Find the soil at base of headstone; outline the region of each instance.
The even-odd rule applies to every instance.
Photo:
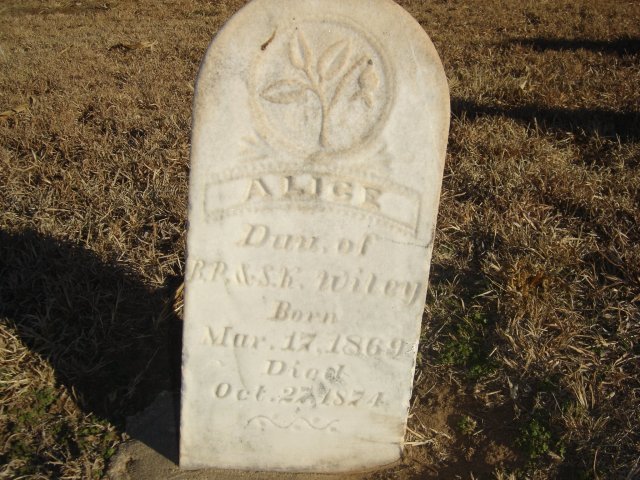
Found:
[[[517,451],[512,448],[515,436],[508,424],[512,414],[503,407],[488,411],[461,392],[457,392],[448,385],[439,384],[430,393],[427,401],[413,410],[410,422],[417,417],[423,430],[432,434],[428,441],[429,449],[421,445],[407,446],[402,461],[384,468],[363,472],[332,474],[265,472],[208,469],[193,471],[182,470],[177,466],[178,452],[178,423],[179,397],[177,393],[163,392],[143,411],[127,419],[127,432],[131,439],[121,445],[111,460],[106,476],[106,480],[154,480],[158,479],[203,480],[270,480],[280,479],[303,480],[379,480],[392,478],[396,480],[414,480],[424,478],[467,478],[470,472],[477,476],[490,475],[499,468],[513,468],[521,465]],[[460,419],[471,412],[481,423],[481,430],[474,435],[461,435],[459,431]]]

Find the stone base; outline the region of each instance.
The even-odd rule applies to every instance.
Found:
[[[371,473],[331,474],[264,472],[210,469],[193,471],[182,470],[177,466],[179,437],[179,395],[163,391],[148,408],[139,414],[127,419],[127,432],[133,439],[120,445],[117,452],[111,459],[106,476],[107,480],[257,480],[363,480],[371,477]]]

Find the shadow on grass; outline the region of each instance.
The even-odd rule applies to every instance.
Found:
[[[495,298],[485,294],[494,288],[483,272],[482,261],[488,251],[506,249],[499,237],[493,236],[489,225],[471,229],[469,235],[473,240],[468,265],[464,267],[438,264],[437,257],[432,265],[429,292],[440,299],[440,306],[430,308],[429,330],[432,340],[420,344],[423,357],[433,359],[434,364],[449,366],[445,378],[436,379],[427,392],[414,392],[420,399],[420,403],[429,405],[429,398],[438,398],[438,391],[446,391],[454,382],[457,387],[454,398],[448,400],[448,408],[433,409],[421,413],[427,418],[447,414],[446,425],[456,433],[452,448],[455,453],[443,462],[437,473],[438,478],[493,478],[499,470],[524,473],[535,467],[539,458],[554,458],[553,470],[559,472],[558,478],[584,478],[590,467],[579,449],[576,441],[562,439],[567,429],[559,420],[563,412],[561,405],[570,405],[575,397],[574,393],[562,384],[560,377],[547,370],[530,369],[521,371],[505,363],[492,360],[493,353],[507,352],[512,348],[499,331],[504,331],[508,319],[501,313]],[[497,403],[495,393],[501,393],[503,399]],[[484,392],[492,391],[490,402]],[[452,295],[451,284],[457,285]],[[456,376],[450,376],[450,371],[456,371]]]
[[[466,266],[439,263],[437,256],[431,266],[428,300],[430,316],[422,325],[428,327],[420,345],[421,358],[428,359],[431,365],[420,365],[429,381],[415,386],[413,405],[423,405],[415,408],[414,415],[426,421],[431,435],[448,431],[454,435],[442,435],[439,440],[447,445],[450,455],[444,460],[436,457],[423,459],[436,466],[430,475],[439,478],[493,478],[499,469],[511,471],[524,467],[527,459],[516,446],[518,435],[518,426],[514,419],[515,403],[510,397],[507,385],[496,374],[500,365],[492,357],[493,353],[506,347],[497,332],[501,318],[495,299],[485,294],[492,289],[488,279],[482,272],[482,260],[487,251],[499,248],[498,240],[485,228],[478,226],[469,233],[473,240]],[[476,392],[502,393],[503,403],[482,401]],[[463,425],[466,419],[475,423],[465,431]],[[429,373],[431,366],[436,366],[437,376]],[[425,470],[425,478],[431,478]]]
[[[537,38],[530,38],[512,39],[509,43],[530,47],[538,51],[554,50],[561,51],[565,50],[574,51],[582,49],[597,52],[622,55],[632,55],[640,52],[640,39],[636,38],[626,37],[610,40],[572,39],[535,37]]]
[[[179,285],[178,278],[159,289],[150,289],[143,281],[120,266],[105,262],[92,252],[79,246],[42,235],[34,231],[11,233],[0,230],[0,318],[9,323],[29,349],[48,361],[55,371],[57,381],[76,392],[81,409],[108,420],[122,430],[126,416],[139,411],[163,390],[178,392],[180,381],[181,323],[172,310],[173,293]],[[148,445],[165,455],[174,453],[161,451],[152,444]]]
[[[459,98],[451,98],[452,113],[455,117],[474,119],[485,116],[504,116],[533,125],[539,128],[556,132],[570,132],[580,135],[592,136],[596,135],[604,137],[617,138],[622,142],[632,142],[640,140],[640,111],[616,111],[601,109],[589,109],[585,108],[571,109],[541,107],[537,105],[510,106],[501,106],[481,104],[473,101]]]

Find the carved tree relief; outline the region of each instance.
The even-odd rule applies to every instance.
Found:
[[[364,35],[343,24],[301,24],[279,41],[279,47],[262,64],[261,71],[267,72],[258,86],[256,93],[263,103],[261,108],[265,111],[264,121],[290,143],[296,143],[296,130],[305,128],[304,139],[297,142],[309,142],[305,148],[310,148],[314,142],[316,151],[332,153],[353,149],[363,143],[384,117],[385,106],[389,101],[389,84],[384,78],[384,68],[380,55]],[[311,124],[293,123],[292,114],[314,119],[314,130],[309,129]],[[286,105],[295,110],[276,110],[277,105]],[[311,107],[309,94],[315,97],[315,107]],[[290,118],[290,123],[280,125],[280,121]],[[308,117],[311,108],[317,109]],[[311,36],[306,32],[311,29]]]

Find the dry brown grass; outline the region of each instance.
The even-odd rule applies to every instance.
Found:
[[[640,477],[640,89],[640,3],[629,1],[403,1],[399,2],[428,30],[442,58],[451,85],[453,116],[448,159],[408,440],[407,457],[401,466],[371,478],[522,478],[631,479]],[[179,322],[172,306],[183,269],[191,97],[198,64],[212,35],[244,1],[199,2],[194,0],[166,1],[3,1],[0,10],[0,390],[0,478],[97,478],[123,434],[123,419],[147,403],[159,390],[178,387]]]

